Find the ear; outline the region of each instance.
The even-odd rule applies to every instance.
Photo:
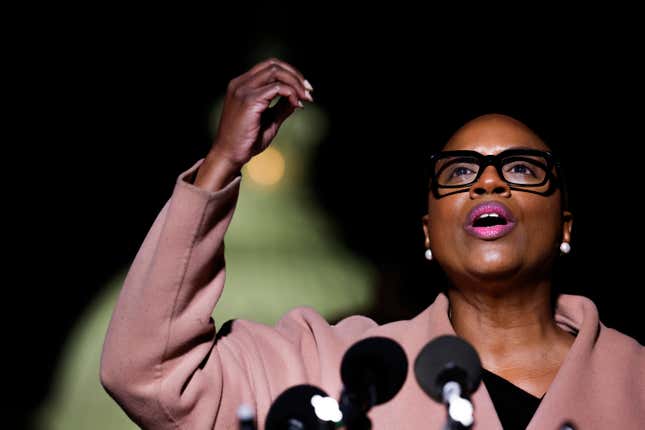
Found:
[[[573,220],[573,216],[571,212],[567,211],[563,211],[563,240],[564,242],[571,243],[571,236]]]
[[[422,221],[425,238],[425,242],[424,243],[426,248],[429,248],[430,246],[428,231],[429,227],[429,214],[425,214],[422,218]]]

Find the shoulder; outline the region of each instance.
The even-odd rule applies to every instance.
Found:
[[[291,309],[280,318],[276,324],[272,326],[248,320],[236,320],[232,322],[230,331],[235,336],[250,337],[257,341],[261,337],[276,343],[280,343],[286,341],[292,343],[300,343],[305,338],[315,338],[319,341],[334,340],[345,342],[358,338],[370,329],[379,326],[376,322],[366,316],[358,315],[347,316],[335,324],[331,324],[314,307],[302,306]]]
[[[401,320],[380,324],[366,316],[357,314],[346,317],[334,324],[329,323],[319,312],[310,307],[303,306],[292,309],[282,316],[274,326],[267,325],[247,320],[236,320],[233,324],[232,332],[235,338],[243,341],[262,345],[266,348],[284,352],[295,345],[299,350],[312,348],[327,350],[342,351],[352,344],[362,339],[373,336],[388,337],[404,344],[414,340],[418,337],[425,339],[430,335],[426,329],[429,325],[428,312],[424,312],[411,320]]]
[[[293,333],[295,332],[306,333],[318,338],[325,337],[331,337],[344,343],[349,342],[361,337],[368,331],[373,328],[379,326],[376,322],[370,318],[362,315],[352,315],[344,318],[335,324],[331,324],[317,311],[310,307],[305,306],[292,309],[276,324],[276,329],[285,333]]]
[[[569,296],[568,302],[571,308],[576,309],[572,318],[577,319],[576,324],[580,329],[586,329],[593,346],[593,357],[599,369],[608,374],[620,374],[635,381],[645,382],[645,347],[635,339],[619,331],[604,324],[595,304],[591,299],[583,296]]]
[[[645,400],[645,348],[633,338],[612,328],[600,323],[599,335],[590,359],[593,379],[596,383],[596,387],[601,387],[604,394],[615,399],[621,404],[632,405],[642,405]]]
[[[605,326],[601,321],[600,326],[600,334],[598,342],[613,360],[622,360],[635,361],[639,363],[645,371],[645,347],[635,339],[615,329]]]
[[[334,324],[330,324],[317,310],[307,306],[297,307],[284,314],[274,326],[267,325],[245,320],[235,320],[232,331],[235,338],[262,345],[266,348],[283,353],[295,346],[300,351],[306,349],[342,352],[350,345],[362,339],[373,336],[388,337],[397,341],[406,349],[417,351],[428,339],[441,334],[452,333],[447,316],[447,298],[439,297],[434,303],[412,319],[395,321],[381,324],[366,316],[358,314],[346,317]]]
[[[641,360],[645,359],[645,348],[633,338],[615,329],[607,327],[602,321],[596,304],[588,297],[576,295],[561,295],[558,300],[556,311],[556,320],[561,327],[579,336],[583,336],[593,349],[609,356],[625,358],[628,356]]]

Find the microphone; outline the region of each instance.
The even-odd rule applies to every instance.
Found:
[[[265,430],[334,430],[336,421],[340,421],[341,417],[337,402],[319,388],[311,385],[302,384],[291,387],[282,392],[275,400],[269,410],[265,426]]]
[[[247,404],[243,404],[238,407],[237,413],[238,421],[238,430],[256,430],[255,421],[254,422],[255,415],[253,409]]]
[[[343,357],[341,365],[341,377],[344,387],[341,395],[340,406],[343,416],[343,421],[349,430],[371,429],[371,422],[366,414],[373,406],[387,402],[395,396],[404,384],[407,375],[408,363],[405,353],[399,344],[389,338],[381,337],[370,337],[357,342],[347,350]]]
[[[425,345],[415,360],[415,374],[418,384],[431,398],[448,406],[448,422],[445,428],[469,428],[473,422],[473,408],[468,397],[477,389],[481,381],[482,371],[480,359],[475,349],[467,341],[455,336],[445,335],[436,338]]]

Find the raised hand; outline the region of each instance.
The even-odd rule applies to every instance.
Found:
[[[276,135],[282,123],[298,108],[303,108],[302,100],[313,101],[310,91],[313,89],[300,72],[285,62],[272,58],[258,64],[242,75],[229,82],[219,126],[213,145],[195,180],[195,185],[210,189],[218,189],[240,170],[245,163],[268,147]],[[270,107],[272,100],[278,96],[282,97],[274,106]]]

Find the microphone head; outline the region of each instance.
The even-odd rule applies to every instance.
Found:
[[[332,430],[336,427],[332,421],[323,421],[318,418],[311,400],[315,395],[327,397],[327,394],[319,388],[311,385],[302,384],[290,387],[284,391],[275,399],[270,408],[267,417],[265,425],[265,430],[290,430],[294,429],[305,430]]]
[[[481,381],[482,371],[480,359],[475,349],[466,341],[456,336],[444,335],[434,339],[424,346],[415,361],[415,374],[418,384],[430,397],[439,402],[443,402],[443,386],[451,380],[460,384],[462,397],[467,397],[477,389]]]
[[[389,338],[381,337],[370,337],[357,342],[348,349],[344,355],[341,365],[341,378],[343,382],[345,392],[357,397],[362,403],[369,402],[369,407],[387,402],[395,396],[403,385],[407,376],[408,362],[405,353],[399,344]]]

